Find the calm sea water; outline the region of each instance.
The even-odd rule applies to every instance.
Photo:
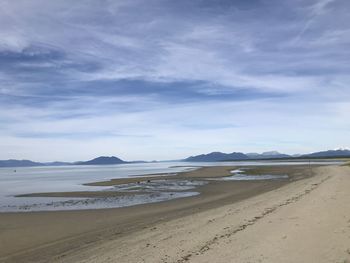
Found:
[[[99,166],[72,166],[40,167],[18,168],[0,168],[0,212],[55,210],[90,209],[127,206],[145,203],[156,202],[176,198],[184,197],[198,194],[194,189],[203,182],[192,182],[192,185],[182,181],[175,181],[168,186],[161,181],[153,183],[152,187],[145,186],[150,194],[113,198],[81,198],[15,197],[15,195],[43,192],[92,191],[100,190],[103,191],[116,190],[111,187],[102,187],[84,186],[83,184],[91,182],[102,181],[117,178],[125,178],[158,173],[173,174],[187,170],[194,169],[199,166],[233,165],[242,166],[267,165],[293,165],[308,164],[308,162],[287,162],[256,161],[252,162],[235,162],[201,163],[175,162],[128,164]],[[333,164],[337,162],[322,162],[322,164]],[[321,162],[313,162],[310,164],[318,164]],[[144,190],[141,184],[140,191]]]

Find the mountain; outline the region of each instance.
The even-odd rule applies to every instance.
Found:
[[[263,159],[286,158],[290,158],[291,156],[286,154],[280,153],[276,151],[271,151],[267,152],[264,152],[260,154],[258,153],[247,153],[246,155],[251,159]]]
[[[304,155],[301,156],[303,157],[312,157],[316,158],[325,157],[350,157],[350,150],[344,149],[339,149],[337,150],[332,150],[317,152],[312,153]]]
[[[75,163],[77,165],[104,165],[121,164],[128,163],[114,156],[108,157],[104,156],[102,156],[88,161],[84,161]]]
[[[74,165],[106,165],[113,164],[134,163],[140,163],[143,161],[126,162],[118,158],[113,156],[109,157],[102,156],[88,161],[84,161],[72,163],[66,162],[49,162],[45,163],[35,162],[28,160],[13,160],[15,159],[7,160],[0,160],[0,167],[26,167],[47,166],[53,166]]]
[[[268,151],[270,152],[256,153],[249,153],[245,154],[240,152],[226,153],[218,152],[214,152],[207,154],[203,154],[186,158],[184,161],[201,162],[209,162],[222,161],[239,160],[260,159],[270,159],[287,158],[291,158],[291,156],[286,154],[280,153],[276,151]]]
[[[217,161],[236,160],[246,160],[250,158],[246,155],[242,153],[238,152],[228,153],[217,152],[213,152],[208,154],[203,154],[195,156],[187,157],[189,158],[184,159],[184,161],[193,162],[213,162]]]
[[[28,160],[18,160],[11,159],[7,160],[0,160],[0,167],[27,167],[40,166],[44,165],[43,163],[35,162]]]
[[[330,150],[301,155],[289,155],[285,154],[275,151],[271,151],[260,153],[248,153],[246,154],[238,152],[228,153],[217,152],[213,152],[208,154],[204,154],[188,157],[182,161],[201,162],[214,162],[219,161],[242,160],[253,160],[276,159],[291,159],[295,158],[299,159],[306,158],[323,158],[350,157],[350,150],[342,149],[338,150]]]
[[[315,158],[333,158],[350,157],[350,150],[344,149],[340,149],[336,150],[332,150],[316,152],[308,154],[298,155],[300,154],[290,155],[280,153],[276,151],[272,151],[260,153],[249,153],[245,154],[240,152],[225,153],[219,152],[214,152],[207,154],[203,154],[189,157],[185,159],[175,161],[200,162],[232,161],[237,160],[248,160],[281,159],[286,158],[292,159]],[[142,163],[147,163],[143,161],[134,161],[128,162],[114,156],[109,157],[105,156],[102,156],[88,161],[83,161],[71,163],[65,162],[50,162],[44,163],[27,160],[17,160],[13,159],[5,160],[0,160],[0,167],[24,167],[47,166],[75,165],[108,165],[119,164]]]
[[[56,162],[52,162],[42,163],[42,165],[49,166],[59,166],[72,165],[72,163],[66,162],[54,161]]]
[[[250,158],[257,158],[261,155],[258,153],[254,153],[256,152],[252,153],[246,153],[246,155]]]

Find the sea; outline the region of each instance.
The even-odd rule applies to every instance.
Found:
[[[285,165],[320,165],[338,164],[342,162],[336,161],[245,161],[236,162],[210,162],[206,163],[176,162],[161,162],[108,165],[80,165],[58,166],[24,167],[0,168],[0,212],[24,212],[70,210],[116,208],[164,201],[177,198],[183,198],[200,194],[195,188],[209,182],[204,180],[154,180],[150,182],[134,183],[116,186],[87,186],[83,184],[120,178],[143,177],[152,174],[162,174],[167,176],[205,166],[240,166],[238,167]],[[103,191],[130,192],[124,196],[84,198],[49,197],[15,197],[24,194],[48,192],[70,192],[72,191]],[[235,177],[234,170],[232,180],[258,180],[257,176],[246,177],[239,171]],[[264,179],[275,179],[267,174]],[[281,174],[282,178],[286,176]]]

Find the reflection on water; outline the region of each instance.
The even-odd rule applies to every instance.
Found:
[[[241,181],[247,181],[266,180],[274,180],[283,179],[287,179],[289,178],[288,175],[271,175],[267,174],[257,175],[238,174],[231,176],[222,178],[222,180]]]
[[[287,179],[290,177],[287,175],[274,175],[268,174],[250,175],[249,173],[249,169],[245,170],[239,169],[237,169],[230,172],[234,175],[231,175],[233,176],[223,177],[222,180],[233,181],[248,181],[267,180],[274,180],[283,179]]]
[[[207,182],[203,181],[191,180],[178,180],[174,179],[172,180],[159,180],[145,181],[137,183],[132,183],[113,186],[113,188],[107,189],[105,191],[111,191],[126,192],[124,191],[131,192],[143,192],[147,191],[147,192],[170,191],[184,191],[194,189],[199,186],[206,184]]]
[[[34,197],[27,198],[27,200],[31,199],[33,202],[26,202],[28,204],[0,206],[0,212],[22,212],[43,211],[76,210],[93,209],[116,208],[125,207],[142,204],[159,202],[179,198],[187,197],[200,194],[197,192],[152,192],[154,193],[149,193],[111,197],[87,198],[59,198],[55,197],[53,198],[43,197],[38,198]]]
[[[284,180],[289,178],[289,176],[284,174],[280,175],[265,174],[253,175],[249,174],[249,169],[244,169],[246,170],[240,169],[236,169],[229,172],[233,175],[231,176],[220,177],[208,179],[209,180],[231,181],[250,181],[269,180]]]
[[[16,198],[17,204],[14,203],[0,206],[0,212],[19,212],[42,211],[67,210],[97,209],[110,208],[117,208],[131,206],[140,204],[151,203],[197,195],[200,193],[193,191],[188,191],[208,183],[204,181],[190,180],[179,180],[173,179],[171,180],[154,180],[118,185],[110,187],[103,187],[102,192],[114,192],[124,194],[119,196],[111,196],[88,198],[72,198],[50,197],[20,197]],[[22,199],[23,199],[23,202],[17,202]]]

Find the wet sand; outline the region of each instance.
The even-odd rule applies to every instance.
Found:
[[[60,192],[34,193],[18,195],[15,197],[61,197],[82,198],[88,198],[109,197],[114,197],[127,196],[142,195],[147,193],[145,192],[139,192],[135,193],[131,192],[125,192],[105,191],[76,191],[74,192]]]
[[[276,167],[256,167],[255,173],[286,174],[290,175],[290,180],[242,182],[222,181],[212,181],[208,184],[197,188],[201,195],[157,203],[140,205],[129,207],[113,209],[47,212],[13,213],[0,213],[0,262],[77,262],[81,260],[85,262],[139,262],[141,258],[148,262],[175,262],[185,256],[188,251],[201,244],[208,234],[221,233],[226,226],[215,222],[220,213],[234,209],[240,209],[237,213],[244,217],[249,218],[244,208],[244,203],[256,199],[260,200],[260,206],[256,205],[256,209],[264,207],[264,200],[271,201],[269,194],[274,193],[280,198],[285,198],[284,193],[279,190],[297,184],[304,185],[307,180],[312,180],[319,177],[314,175],[326,168],[310,168],[306,166],[280,166]],[[218,177],[230,175],[229,171],[238,167],[212,167],[179,174],[178,177],[187,178],[203,178]],[[188,232],[182,232],[182,241],[174,238],[171,234],[178,229]],[[207,223],[212,219],[212,229],[202,224],[205,219]],[[166,250],[174,254],[166,261]],[[231,224],[238,224],[242,221],[231,218]],[[159,244],[169,245],[163,250],[159,248]],[[112,180],[109,185],[118,184],[119,180]],[[147,257],[155,254],[160,256],[152,259]],[[153,244],[159,242],[158,246]]]
[[[128,178],[118,179],[114,179],[106,181],[97,182],[85,184],[85,185],[90,186],[110,186],[124,184],[132,183],[143,182],[151,180],[155,180],[166,179],[164,180],[173,179],[181,179],[185,178],[189,179],[202,178],[208,178],[223,177],[231,175],[230,171],[236,169],[236,166],[219,166],[215,167],[198,167],[199,169],[177,173],[178,174],[151,174],[147,176]]]

